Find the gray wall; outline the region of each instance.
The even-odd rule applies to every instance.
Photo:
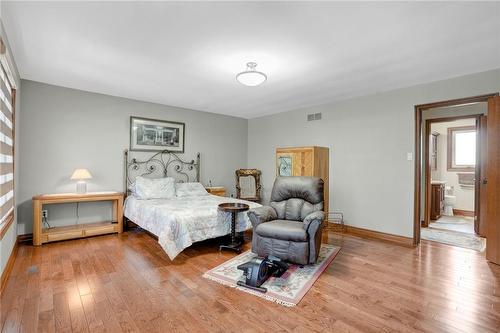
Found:
[[[14,216],[14,221],[9,228],[0,241],[0,276],[3,271],[7,263],[13,248],[17,240],[17,213]],[[0,19],[0,35],[6,44],[8,57],[10,64],[10,68],[13,72],[17,87],[16,92],[16,107],[15,105],[16,118],[20,117],[21,111],[21,100],[20,77],[13,57],[11,51],[7,36],[5,33],[2,23]],[[15,184],[19,184],[19,162],[20,150],[18,145],[20,140],[16,137],[14,172]],[[19,122],[15,122],[15,133],[19,133]],[[17,200],[17,191],[15,188],[15,200]],[[3,2],[0,6],[0,13],[3,5]]]
[[[69,179],[75,168],[88,168],[94,177],[88,184],[88,191],[111,190],[123,191],[123,150],[129,147],[129,120],[131,115],[186,123],[185,153],[180,156],[190,160],[195,158],[197,152],[201,152],[201,181],[205,184],[212,179],[212,184],[225,186],[230,193],[234,193],[234,171],[247,165],[247,120],[238,118],[144,102],[75,90],[26,80],[21,81],[23,92],[22,99],[23,111],[19,120],[22,127],[19,134],[21,150],[20,159],[20,180],[18,184],[19,197],[17,202],[19,215],[18,234],[32,233],[31,196],[41,193],[75,192],[75,182]],[[76,205],[68,204],[48,206],[49,214],[49,222],[52,226],[76,222]],[[80,222],[108,219],[111,213],[109,203],[90,203],[80,205]],[[143,157],[149,154],[140,153]]]
[[[275,149],[279,147],[316,145],[330,147],[330,210],[344,212],[345,223],[354,226],[388,233],[412,237],[413,217],[414,161],[407,161],[407,153],[414,153],[414,105],[496,92],[500,91],[500,69],[491,71],[425,84],[364,97],[267,116],[249,120],[248,127],[248,167],[260,168],[263,173],[263,197],[268,200],[275,175]],[[319,121],[307,122],[305,114],[323,112],[323,119]]]
[[[500,91],[500,69],[453,79],[431,83],[314,107],[248,120],[147,103],[58,87],[30,81],[22,81],[22,99],[23,111],[20,118],[22,129],[18,134],[20,149],[20,169],[18,187],[19,234],[31,233],[31,197],[38,193],[74,191],[74,182],[68,179],[75,168],[86,167],[93,173],[94,178],[89,184],[89,190],[123,190],[122,152],[129,144],[129,119],[131,115],[186,122],[186,158],[192,158],[199,150],[202,154],[202,182],[207,183],[210,178],[214,185],[224,185],[234,193],[234,170],[241,167],[256,167],[263,171],[263,196],[268,200],[275,175],[275,151],[276,147],[315,145],[330,147],[330,204],[333,211],[343,211],[348,225],[412,237],[414,161],[407,161],[407,154],[414,151],[414,105]],[[75,223],[76,211],[72,204],[63,207],[53,206],[49,209],[49,221],[54,225]],[[81,222],[110,217],[109,204],[87,204],[80,207]],[[323,112],[322,121],[306,122],[306,113]]]

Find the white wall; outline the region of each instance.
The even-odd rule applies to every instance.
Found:
[[[9,228],[0,241],[0,276],[3,271],[7,263],[13,248],[17,240],[17,221],[18,217],[15,211],[14,221]],[[20,109],[21,101],[20,77],[12,55],[7,36],[4,30],[2,21],[0,19],[0,35],[6,45],[8,56],[10,60],[10,68],[13,73],[17,88],[16,93],[16,107],[15,105],[16,118],[20,116],[21,112],[21,107]],[[20,151],[19,146],[19,140],[16,136],[16,139],[14,172],[15,182],[16,186],[14,196],[15,201],[17,202],[18,198],[17,184],[19,184],[19,155]],[[15,122],[15,134],[19,133],[19,123]],[[1,6],[4,4],[0,4],[0,13],[2,9]]]
[[[211,178],[213,185],[224,185],[230,194],[235,192],[235,170],[246,166],[247,158],[247,119],[238,118],[115,97],[55,86],[31,81],[22,80],[22,99],[23,111],[20,121],[22,128],[20,135],[21,141],[19,195],[19,215],[18,234],[32,233],[32,196],[42,193],[75,192],[75,182],[70,180],[71,173],[77,168],[88,168],[94,177],[88,184],[88,191],[109,190],[123,191],[124,183],[123,150],[129,147],[129,126],[130,116],[135,116],[176,121],[185,123],[185,153],[180,156],[189,160],[194,159],[197,152],[201,152],[201,181],[206,185]],[[76,222],[76,206],[71,204],[47,206],[49,211],[49,222],[52,226]],[[90,203],[80,205],[80,223],[110,218],[110,203]],[[138,153],[143,157],[153,155],[150,153]]]
[[[463,119],[450,122],[435,123],[431,124],[431,131],[439,133],[438,140],[437,172],[433,173],[432,179],[435,180],[446,181],[446,186],[454,187],[454,194],[456,197],[456,203],[454,207],[456,209],[471,211],[474,211],[474,187],[461,187],[458,182],[458,176],[456,171],[448,171],[447,164],[447,145],[448,135],[447,131],[449,127],[468,126],[475,126],[475,121],[474,117],[469,119]]]
[[[414,161],[407,161],[407,152],[414,152],[414,105],[478,95],[500,91],[500,69],[485,72],[352,99],[336,103],[306,108],[249,120],[248,137],[248,166],[263,170],[263,198],[268,201],[275,176],[275,151],[276,147],[318,145],[330,147],[330,203],[331,211],[340,211],[344,213],[346,224],[358,227],[411,237],[413,228]],[[306,122],[306,114],[323,112],[323,119],[319,121]]]

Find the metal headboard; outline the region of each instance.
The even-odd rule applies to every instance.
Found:
[[[181,159],[176,153],[166,150],[158,152],[147,159],[142,161],[135,158],[129,159],[129,150],[125,150],[124,155],[125,179],[125,193],[129,195],[129,187],[134,181],[137,176],[164,177],[173,177],[179,182],[200,182],[200,153],[197,153],[196,160],[192,160],[188,162]]]

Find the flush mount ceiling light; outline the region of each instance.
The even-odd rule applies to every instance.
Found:
[[[248,62],[246,71],[244,71],[240,73],[236,76],[237,81],[244,85],[249,86],[257,86],[263,83],[267,80],[267,76],[263,73],[256,70],[257,63],[253,62]]]

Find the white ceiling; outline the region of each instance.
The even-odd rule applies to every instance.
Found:
[[[432,2],[409,3],[281,2],[183,2],[49,2],[2,2],[2,17],[22,78],[68,87],[182,107],[249,118],[432,81],[500,67],[500,3]],[[254,61],[259,64],[257,68],[268,75],[268,81],[259,87],[245,87],[236,82],[235,75],[244,69],[247,61]]]

